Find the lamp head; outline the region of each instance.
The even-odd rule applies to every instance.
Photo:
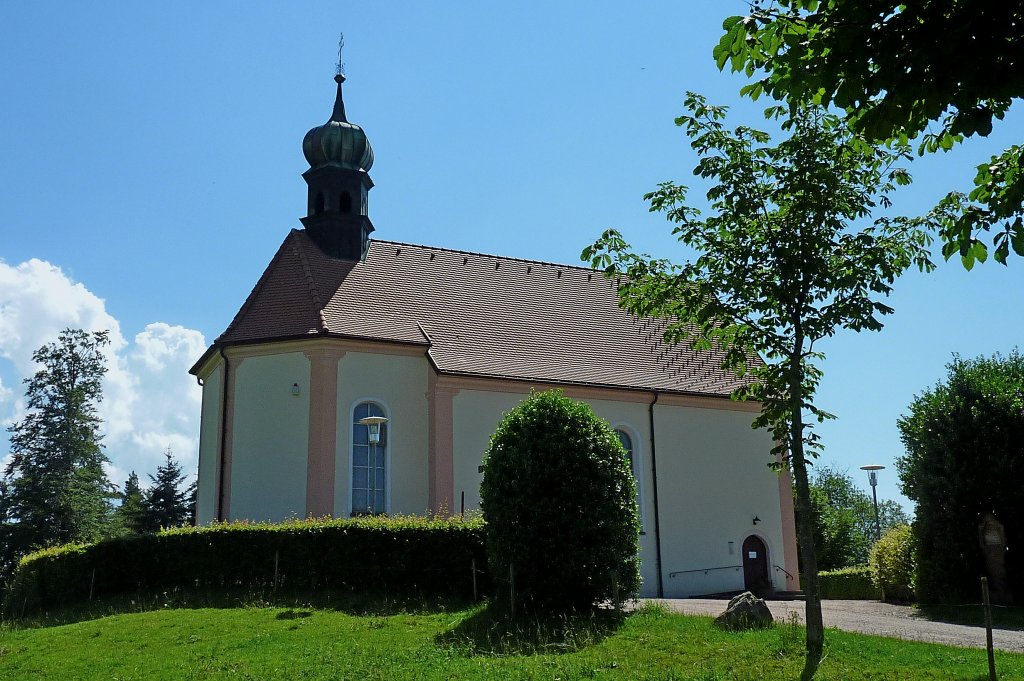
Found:
[[[389,420],[385,417],[379,416],[369,416],[359,420],[359,424],[368,426],[368,432],[369,442],[372,444],[378,444],[380,441],[380,436],[381,426]]]

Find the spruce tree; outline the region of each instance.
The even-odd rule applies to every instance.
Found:
[[[152,484],[145,494],[145,504],[148,530],[155,532],[161,528],[178,526],[188,523],[191,515],[190,510],[191,487],[182,488],[185,478],[180,465],[174,458],[169,447],[165,454],[165,463],[157,468],[157,476],[149,475]]]
[[[139,483],[139,479],[136,473],[132,471],[125,483],[121,496],[121,504],[115,512],[116,532],[126,534],[141,534],[148,531],[148,519],[144,493]]]
[[[102,466],[108,461],[101,446],[100,420],[95,411],[102,398],[102,379],[107,370],[102,350],[109,342],[107,331],[91,332],[69,328],[61,332],[56,342],[45,344],[32,355],[40,367],[34,376],[25,380],[28,414],[9,427],[11,456],[3,475],[3,498],[0,507],[0,548],[6,554],[0,558],[0,568],[12,565],[18,556],[37,548],[71,542],[98,540],[108,531],[111,513],[110,499],[115,494]]]

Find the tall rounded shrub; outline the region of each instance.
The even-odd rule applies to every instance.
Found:
[[[872,572],[872,579],[875,585],[881,591],[883,600],[909,602],[915,599],[916,544],[912,528],[906,524],[889,529],[875,544],[871,550],[869,559]]]
[[[626,453],[609,425],[594,414],[589,405],[567,398],[558,391],[534,393],[504,417],[493,436],[484,458],[484,476],[481,488],[481,505],[486,524],[486,541],[492,578],[503,583],[502,594],[514,593],[516,607],[557,612],[586,609],[605,599],[633,597],[639,590],[638,534],[639,524],[635,483]]]

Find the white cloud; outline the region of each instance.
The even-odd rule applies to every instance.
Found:
[[[3,382],[2,377],[0,377],[0,408],[5,403],[12,401],[14,398],[14,391],[11,389],[6,387]]]
[[[129,342],[122,334],[119,322],[106,311],[105,302],[80,283],[72,281],[60,268],[36,258],[12,267],[0,260],[0,371],[8,376],[6,383],[0,378],[0,420],[9,422],[23,415],[24,406],[12,386],[36,371],[31,354],[45,343],[54,341],[61,330],[71,326],[89,331],[108,330],[111,342],[106,352],[108,371],[104,381],[104,399],[98,410],[104,422],[106,452],[111,461],[108,471],[113,482],[121,485],[130,470],[136,470],[144,482],[162,461],[163,453],[169,446],[187,473],[194,473],[197,463],[201,390],[187,370],[206,347],[201,332],[162,322],[150,323]]]

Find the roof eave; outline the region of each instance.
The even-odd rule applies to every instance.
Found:
[[[293,334],[288,335],[261,337],[223,341],[218,339],[207,349],[189,371],[190,374],[196,375],[200,368],[221,348],[237,347],[242,346],[309,340],[328,339],[366,341],[394,344],[415,347],[423,347],[425,352],[430,346],[429,342],[397,339],[390,339],[352,334],[343,334],[327,332],[317,333]]]

